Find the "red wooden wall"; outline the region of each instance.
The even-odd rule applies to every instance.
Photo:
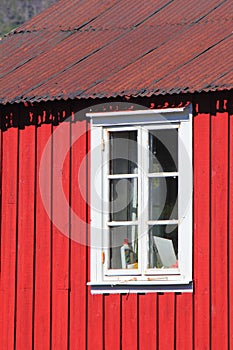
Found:
[[[75,221],[56,190],[56,168],[59,164],[59,156],[65,147],[69,147],[62,171],[63,189],[70,207],[84,221],[89,221],[89,210],[86,200],[88,196],[88,162],[84,163],[79,177],[78,170],[89,148],[88,125],[84,118],[76,117],[76,110],[71,103],[39,105],[35,107],[12,106],[5,109],[0,136],[1,154],[1,176],[0,180],[1,194],[1,287],[0,348],[4,350],[47,349],[90,349],[132,350],[136,349],[183,350],[233,349],[233,117],[231,101],[227,99],[202,95],[189,98],[194,103],[194,136],[193,140],[194,160],[194,228],[193,233],[194,293],[158,293],[143,295],[91,295],[86,283],[89,279],[90,251],[86,245],[77,243],[76,235],[82,234],[82,240],[88,240],[88,227]],[[53,141],[47,146],[46,166],[47,174],[42,184],[48,191],[49,210],[47,214],[41,200],[39,177],[40,161],[46,144],[49,139]],[[72,116],[72,123],[63,121],[64,125],[59,145],[50,137],[67,116]],[[62,234],[49,218],[53,218],[62,213],[63,221],[67,226],[67,235]],[[69,146],[73,139],[77,140],[70,149]],[[82,192],[77,184],[81,184]]]

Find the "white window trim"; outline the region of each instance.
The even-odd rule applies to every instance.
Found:
[[[93,294],[112,293],[130,293],[128,292],[140,293],[162,291],[180,292],[185,291],[189,292],[193,290],[192,277],[192,105],[182,108],[176,108],[148,110],[123,111],[96,113],[87,113],[87,117],[91,119],[91,231],[90,235],[91,243],[91,281],[87,284],[91,285],[91,291]],[[109,198],[106,192],[107,187],[104,183],[104,179],[109,178],[106,158],[107,154],[104,142],[109,130],[114,131],[121,130],[134,130],[140,128],[140,124],[145,129],[158,129],[175,128],[179,127],[179,135],[178,142],[184,144],[189,161],[187,167],[187,162],[183,161],[184,153],[183,147],[178,147],[179,167],[178,188],[179,188],[179,210],[182,214],[182,217],[179,213],[179,251],[178,253],[179,269],[147,269],[142,276],[140,269],[140,265],[138,270],[117,270],[106,271],[106,262],[103,263],[103,256],[105,256],[104,242],[108,234],[107,226],[108,214],[107,201],[102,201],[101,198]],[[190,200],[188,208],[182,208],[183,201],[180,198],[186,196],[188,190],[190,193]],[[147,239],[145,236],[139,239]],[[171,172],[171,177],[175,174]],[[156,223],[155,221],[146,223]],[[95,194],[98,189],[98,195]]]

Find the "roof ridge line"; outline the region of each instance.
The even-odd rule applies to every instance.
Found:
[[[91,26],[85,28],[79,27],[67,28],[63,28],[59,26],[55,30],[51,30],[47,27],[39,28],[26,29],[20,30],[15,29],[8,33],[4,35],[5,37],[15,35],[17,34],[34,33],[45,31],[60,32],[91,32],[96,31],[119,30],[132,30],[138,28],[138,26],[137,25],[127,26],[96,26],[96,27],[91,25]],[[195,20],[191,21],[182,21],[182,20],[178,22],[168,22],[166,21],[160,24],[150,24],[152,25],[145,24],[140,25],[141,27],[148,28],[158,28],[168,26],[168,25],[173,26],[199,25],[213,23],[217,23],[228,22],[233,21],[233,16],[229,17],[227,17],[215,19],[207,19],[203,21],[200,21],[196,22]]]

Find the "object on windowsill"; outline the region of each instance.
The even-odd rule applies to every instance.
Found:
[[[123,269],[130,268],[128,269],[137,268],[135,264],[137,264],[135,260],[135,254],[133,250],[128,241],[128,239],[125,239],[122,247],[120,248],[121,252],[121,261],[122,267]]]
[[[138,263],[136,262],[132,264],[128,264],[127,267],[127,269],[137,269],[138,267]]]
[[[163,267],[168,268],[175,267],[177,264],[177,260],[173,245],[172,240],[163,238],[156,236],[154,236],[154,242],[158,251],[159,256]]]

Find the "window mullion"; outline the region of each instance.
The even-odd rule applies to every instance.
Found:
[[[148,130],[140,126],[140,139],[139,143],[140,153],[140,162],[139,166],[140,172],[140,176],[139,176],[141,183],[141,197],[140,203],[141,207],[139,220],[140,230],[139,228],[140,234],[140,245],[141,249],[140,253],[141,261],[141,271],[143,276],[146,269],[147,264],[148,244],[148,223],[147,225],[148,217],[148,177],[147,179],[148,163],[149,159],[148,154]]]
[[[192,232],[192,165],[192,118],[190,114],[190,123],[182,123],[179,129],[179,185],[178,183],[179,189],[179,205],[178,209],[179,225],[179,258],[178,256],[180,270],[182,275],[187,279],[191,280],[192,262],[190,258],[192,255],[192,244],[191,235],[186,232]],[[181,253],[185,251],[185,255]]]
[[[103,230],[103,245],[104,259],[102,256],[102,260],[104,269],[104,273],[105,275],[107,270],[110,265],[110,239],[109,228],[107,227],[107,223],[109,220],[110,209],[109,194],[109,181],[111,180],[108,180],[107,187],[105,183],[109,172],[109,159],[110,155],[109,136],[109,132],[105,129],[103,129],[102,139],[102,143],[105,147],[102,147],[103,160],[102,167],[102,177],[103,185],[102,183],[103,195],[102,193],[103,199],[103,207],[102,216],[103,220],[102,224]]]
[[[141,216],[142,210],[142,173],[142,160],[141,141],[141,129],[139,126],[138,131],[137,141],[138,153],[138,269],[141,274],[142,268],[142,251],[141,232],[142,220]]]

